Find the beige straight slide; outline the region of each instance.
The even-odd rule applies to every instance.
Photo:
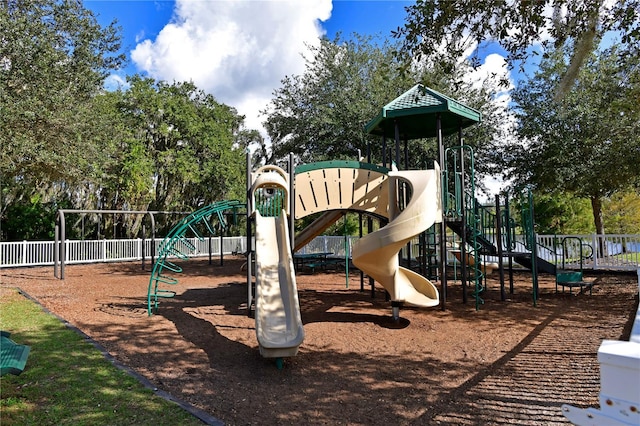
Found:
[[[256,279],[255,322],[257,339],[261,356],[268,358],[278,358],[295,356],[301,343],[304,339],[304,331],[300,312],[297,288],[291,252],[286,213],[284,209],[278,217],[262,217],[259,212],[255,210]]]

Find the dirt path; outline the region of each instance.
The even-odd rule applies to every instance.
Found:
[[[425,424],[462,425],[506,423],[528,425],[568,424],[559,408],[564,402],[583,407],[598,407],[599,379],[597,351],[602,339],[620,339],[628,336],[638,301],[637,276],[599,275],[592,295],[556,294],[553,277],[540,279],[541,295],[537,307],[532,306],[530,274],[516,274],[515,293],[502,303],[497,282],[491,279],[483,307],[476,312],[474,303],[462,304],[459,284],[450,284],[447,309],[402,309],[404,328],[391,327],[390,308],[379,288],[373,300],[369,288],[360,293],[359,273],[351,273],[347,289],[344,271],[297,275],[306,338],[297,357],[286,360],[284,370],[278,371],[272,361],[259,357],[253,319],[246,316],[246,281],[242,258],[226,259],[224,267],[208,265],[206,261],[187,261],[174,299],[162,301],[157,315],[147,317],[146,296],[149,275],[136,264],[68,265],[66,281],[54,280],[52,268],[0,270],[0,287],[18,287],[105,347],[116,359],[149,379],[159,388],[230,424],[343,424],[354,425]]]

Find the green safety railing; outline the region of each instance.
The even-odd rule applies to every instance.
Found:
[[[522,195],[521,212],[521,225],[524,235],[525,248],[531,252],[531,266],[533,286],[532,294],[534,306],[537,306],[538,292],[538,244],[536,240],[535,230],[533,196],[531,189],[529,189]]]
[[[471,238],[467,243],[471,248],[471,254],[476,261],[471,267],[474,284],[474,290],[472,294],[475,300],[476,311],[484,301],[481,296],[484,291],[483,279],[484,275],[481,269],[480,254],[481,245],[478,240],[482,235],[482,217],[479,213],[479,204],[475,196],[475,179],[474,156],[473,148],[467,145],[447,148],[445,152],[445,163],[443,175],[443,193],[447,194],[449,190],[451,172],[453,176],[453,197],[447,196],[444,201],[444,212],[447,217],[457,219],[464,217]],[[464,162],[465,157],[469,163],[468,174],[468,185],[463,185],[463,169],[466,169]]]
[[[259,211],[261,216],[266,217],[279,217],[283,208],[285,208],[287,200],[287,193],[284,188],[274,187],[263,187],[257,189],[254,193],[255,209]]]
[[[178,284],[178,279],[166,273],[181,273],[183,268],[169,258],[175,258],[184,260],[188,258],[188,252],[196,248],[186,237],[191,234],[203,242],[205,230],[211,235],[216,233],[212,224],[215,219],[220,223],[220,231],[228,226],[223,214],[231,209],[236,216],[238,209],[246,208],[245,204],[235,200],[217,202],[192,213],[179,221],[171,230],[160,244],[158,257],[154,263],[149,281],[147,301],[148,314],[152,315],[158,307],[159,299],[175,297],[176,292],[165,288],[161,288],[161,285],[174,285]]]

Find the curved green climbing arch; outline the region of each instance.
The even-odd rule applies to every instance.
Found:
[[[215,234],[212,224],[213,219],[218,219],[222,229],[226,227],[224,213],[231,210],[235,211],[246,208],[245,204],[235,200],[216,202],[188,215],[175,225],[161,243],[158,255],[153,267],[149,281],[147,302],[148,314],[152,315],[154,310],[158,308],[159,299],[175,297],[176,291],[159,287],[163,285],[176,285],[179,281],[175,277],[167,275],[167,273],[182,273],[182,267],[168,259],[187,259],[188,255],[184,250],[192,250],[196,247],[186,238],[189,233],[201,240],[205,240],[198,225],[203,224],[205,229],[211,234]]]

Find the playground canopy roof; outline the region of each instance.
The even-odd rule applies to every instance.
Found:
[[[409,139],[429,138],[437,136],[436,117],[440,113],[443,136],[455,133],[459,130],[481,122],[482,116],[480,112],[464,105],[457,101],[420,84],[416,85],[383,107],[377,116],[365,125],[365,131],[370,134],[395,138],[395,122],[397,121],[401,137]]]

